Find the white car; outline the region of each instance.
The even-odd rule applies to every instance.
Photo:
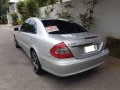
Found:
[[[31,59],[33,66],[34,72],[38,74],[42,74],[44,70],[58,76],[64,77],[65,76],[73,75],[96,67],[100,65],[105,62],[105,57],[108,55],[109,51],[106,47],[106,38],[102,35],[92,33],[87,30],[80,25],[72,21],[65,20],[59,19],[44,19],[34,18],[30,18],[26,20],[20,28],[15,28],[14,31],[14,37],[16,44],[17,49],[19,47],[23,48],[24,50]]]

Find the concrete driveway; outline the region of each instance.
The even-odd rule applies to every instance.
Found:
[[[107,58],[107,62],[99,67],[95,69],[79,74],[72,76],[64,78],[60,78],[52,75],[48,73],[46,73],[42,76],[38,76],[33,72],[31,64],[29,59],[23,50],[15,48],[13,37],[13,32],[12,28],[9,27],[4,25],[0,25],[0,90],[120,90],[120,60],[110,57]]]

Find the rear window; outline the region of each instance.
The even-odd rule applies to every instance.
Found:
[[[74,22],[59,20],[42,20],[42,22],[46,30],[49,34],[65,34],[76,33],[87,32],[87,30],[78,24]]]

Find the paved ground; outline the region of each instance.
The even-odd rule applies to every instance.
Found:
[[[120,60],[115,59],[111,57],[108,57],[106,63],[95,69],[85,72],[81,74],[76,75],[64,78],[60,78],[52,75],[48,73],[44,73],[46,74],[42,76],[38,76],[33,72],[31,64],[26,54],[20,49],[16,49],[14,45],[13,37],[12,33],[13,34],[12,28],[10,28],[7,26],[0,25],[0,90],[120,90]]]

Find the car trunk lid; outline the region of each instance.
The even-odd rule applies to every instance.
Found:
[[[98,54],[104,49],[106,41],[105,43],[105,39],[103,35],[99,35],[94,33],[84,32],[83,33],[79,33],[67,34],[50,34],[50,38],[51,36],[52,38],[60,40],[60,41],[65,43],[70,50],[74,57],[77,59],[88,57],[92,55],[94,55]]]

